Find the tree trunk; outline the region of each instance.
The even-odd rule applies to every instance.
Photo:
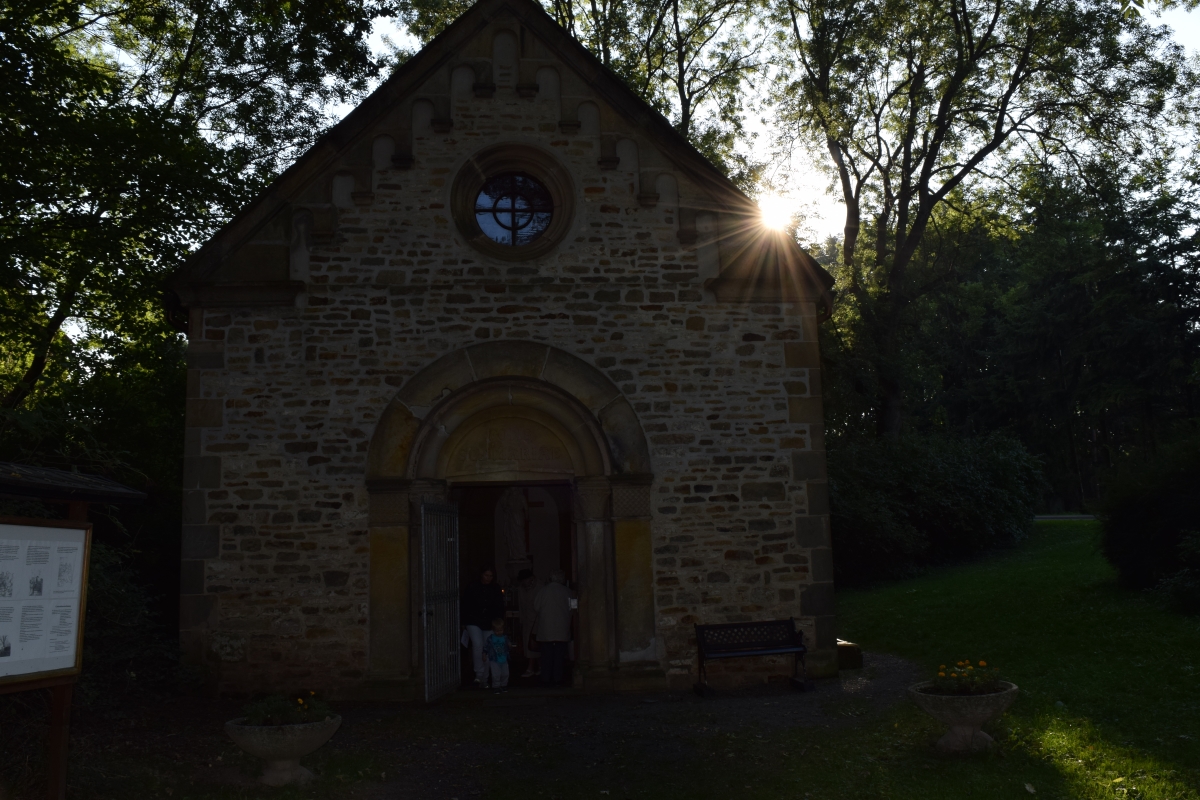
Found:
[[[27,370],[4,398],[0,406],[7,409],[16,408],[31,394],[41,378],[47,365],[49,350],[64,321],[69,315],[79,287],[77,282],[69,286],[58,308],[48,320],[41,336],[35,341],[33,358]]]
[[[690,110],[690,98],[687,90],[686,59],[685,45],[680,26],[679,11],[679,0],[672,0],[672,14],[675,37],[675,50],[676,72],[675,80],[680,106],[680,124],[681,132],[685,136],[689,136],[691,119]]]
[[[826,137],[827,148],[836,167],[846,209],[843,246],[843,264],[853,272],[853,264],[857,241],[861,225],[861,213],[856,190],[853,184],[840,142],[832,137]]]

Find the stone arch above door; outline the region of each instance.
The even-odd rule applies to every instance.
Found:
[[[572,470],[575,475],[644,475],[652,472],[647,442],[632,406],[615,385],[594,366],[553,346],[525,341],[498,341],[471,346],[442,356],[407,380],[382,414],[369,448],[367,480],[438,478],[450,477],[446,469],[459,469],[446,463],[468,443],[453,440],[461,424],[471,419],[478,428],[480,413],[506,406],[523,419],[520,424],[546,438],[546,463],[573,459]],[[550,454],[555,441],[561,444],[561,452]],[[451,442],[450,454],[440,445]],[[504,416],[504,411],[489,411],[493,415]]]
[[[368,660],[371,680],[403,682],[422,672],[420,504],[447,501],[453,482],[571,482],[576,507],[573,519],[579,586],[578,675],[598,687],[646,678],[662,681],[654,614],[650,496],[652,472],[647,441],[631,404],[608,378],[587,362],[552,346],[523,341],[501,341],[470,346],[437,359],[407,380],[381,415],[369,448],[367,473],[370,581]]]

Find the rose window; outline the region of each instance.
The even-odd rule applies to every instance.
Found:
[[[498,244],[516,247],[531,244],[550,227],[554,209],[553,198],[545,186],[527,173],[511,172],[491,177],[485,181],[476,198],[474,208],[476,222],[484,235]]]

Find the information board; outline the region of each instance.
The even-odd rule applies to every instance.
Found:
[[[90,528],[78,524],[32,521],[27,524],[0,523],[0,683],[78,672],[81,662],[82,636],[90,536]]]

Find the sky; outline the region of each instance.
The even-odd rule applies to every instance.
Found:
[[[807,241],[821,241],[830,236],[839,237],[844,223],[844,205],[828,192],[828,178],[815,167],[813,155],[806,152],[794,152],[787,163],[781,163],[772,151],[774,129],[768,111],[763,114],[747,114],[747,129],[753,135],[750,154],[754,160],[768,163],[767,178],[773,185],[758,198],[766,220],[785,220],[795,214],[801,215],[800,236]],[[1163,12],[1148,12],[1161,23],[1172,28],[1175,40],[1185,47],[1193,58],[1200,58],[1200,10],[1189,11],[1179,7]],[[415,50],[419,43],[389,19],[378,22],[369,41],[377,53],[388,52],[387,41]],[[350,107],[338,108],[339,116],[349,112]]]

